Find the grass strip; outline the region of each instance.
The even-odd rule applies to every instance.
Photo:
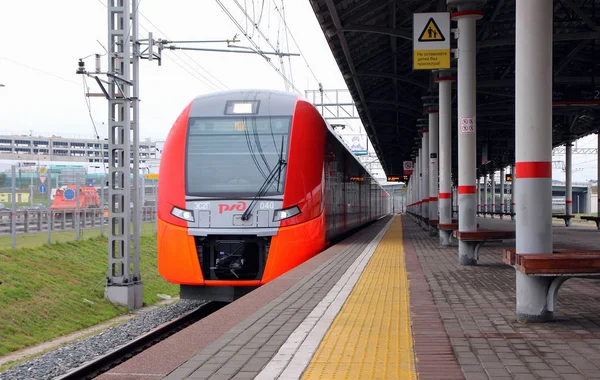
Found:
[[[81,241],[61,242],[29,248],[18,248],[15,252],[8,248],[0,249],[0,356],[89,327],[119,315],[129,313],[127,309],[110,303],[104,299],[104,288],[107,270],[107,239],[98,235]],[[140,251],[141,259],[141,272],[144,289],[144,305],[150,305],[162,300],[156,294],[178,295],[180,286],[169,283],[160,277],[157,270],[156,234],[146,234],[141,237]]]

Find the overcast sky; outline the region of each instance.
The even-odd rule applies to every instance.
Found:
[[[75,74],[79,58],[103,52],[107,42],[107,19],[106,0],[64,0],[59,3],[45,0],[3,2],[0,20],[4,36],[0,53],[0,103],[0,133],[93,137],[95,133],[84,95],[83,76]],[[196,96],[218,90],[249,88],[285,89],[284,79],[259,55],[192,51],[164,51],[162,65],[142,60],[140,72],[140,126],[142,138],[164,139],[174,121],[183,109]],[[303,57],[284,58],[286,73],[292,75],[294,85],[302,92],[318,89],[318,79],[326,89],[346,89],[345,83],[335,62],[308,0],[284,0],[286,21],[291,34],[286,35],[280,12],[282,0],[236,0],[219,0],[264,51],[273,50],[247,20],[237,4],[246,9],[267,37],[272,45],[286,52],[303,53]],[[141,0],[139,4],[140,38],[147,38],[147,31],[153,32],[154,37],[172,40],[214,40],[231,39],[236,33],[241,41],[236,45],[247,47],[251,45],[216,0],[173,0],[169,1]],[[596,157],[587,155],[574,157],[575,166],[584,169],[573,173],[575,182],[596,178]],[[100,135],[106,138],[107,102],[102,98],[90,98],[91,114]],[[174,45],[226,49],[225,43],[179,44]],[[358,133],[362,128],[359,121],[345,121],[351,126],[343,133]],[[99,88],[91,78],[86,78],[90,93],[99,93]],[[579,143],[586,147],[596,147],[595,136]],[[85,59],[87,70],[94,71],[94,56]],[[555,179],[565,178],[561,170],[554,170]],[[271,62],[280,69],[279,58],[272,56]],[[102,71],[107,69],[106,56],[102,56]],[[557,155],[554,160],[565,160]]]

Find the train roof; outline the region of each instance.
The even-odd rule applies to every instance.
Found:
[[[259,116],[279,115],[292,116],[296,102],[299,98],[299,94],[277,90],[257,89],[251,90],[232,90],[217,92],[209,94],[197,96],[192,102],[189,117],[216,117],[248,115]],[[235,102],[247,102],[253,104],[251,113],[236,113],[235,109],[231,108]]]

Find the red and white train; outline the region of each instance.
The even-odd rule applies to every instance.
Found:
[[[281,91],[248,90],[221,92],[197,97],[184,110],[174,124],[166,140],[161,157],[158,200],[158,269],[161,276],[170,282],[181,285],[181,298],[231,301],[272,280],[322,251],[336,237],[374,221],[390,212],[389,196],[361,164],[311,104],[298,95]]]

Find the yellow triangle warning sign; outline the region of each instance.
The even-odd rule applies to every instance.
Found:
[[[440,42],[445,41],[445,36],[442,34],[440,29],[433,18],[430,18],[422,32],[418,40],[420,42]]]

